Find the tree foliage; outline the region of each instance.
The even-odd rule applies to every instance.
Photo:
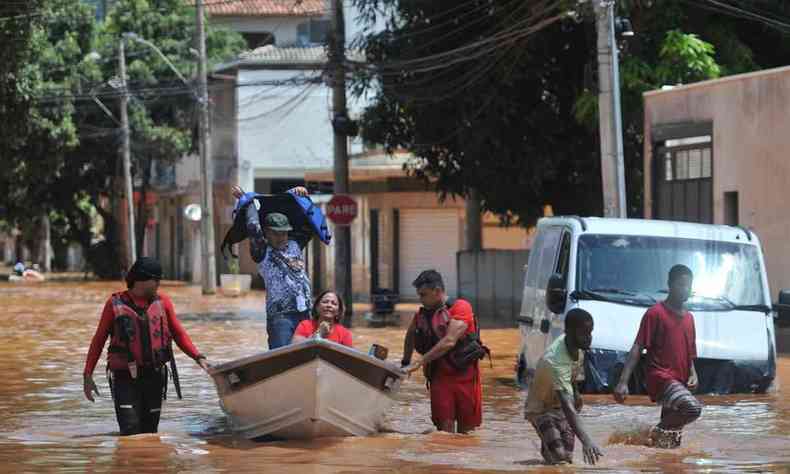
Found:
[[[117,275],[121,264],[118,258],[118,239],[113,204],[122,194],[120,183],[120,143],[117,71],[119,46],[123,32],[133,32],[157,46],[190,82],[189,86],[183,84],[169,66],[149,46],[127,39],[126,46],[133,175],[143,193],[150,188],[152,166],[170,166],[192,149],[196,118],[192,79],[196,73],[195,36],[195,11],[181,0],[118,0],[104,22],[97,22],[92,8],[78,0],[40,0],[40,4],[29,8],[41,21],[32,22],[28,33],[21,29],[0,32],[13,38],[13,43],[0,43],[2,54],[20,56],[6,67],[12,71],[2,77],[20,77],[15,86],[9,81],[0,83],[5,101],[0,108],[0,118],[6,123],[16,123],[19,117],[25,117],[26,126],[13,133],[14,141],[3,140],[4,162],[11,164],[0,178],[2,218],[14,225],[27,226],[36,216],[47,215],[53,222],[53,231],[60,242],[78,241],[87,249],[95,239],[95,213],[103,217],[103,235],[97,236],[106,242],[95,261],[111,262],[111,266],[100,272],[105,276]],[[242,49],[243,41],[239,35],[227,31],[208,29],[207,45],[210,62],[224,61]],[[138,243],[144,237],[145,215],[138,217]],[[11,51],[10,44],[19,45],[18,51]],[[136,210],[145,214],[145,207]]]
[[[485,209],[527,226],[542,215],[544,204],[551,204],[557,214],[600,214],[602,207],[598,127],[596,39],[594,19],[589,3],[495,0],[450,1],[354,0],[369,28],[357,43],[373,66],[357,70],[354,79],[355,93],[372,95],[372,102],[361,119],[366,140],[383,144],[388,150],[408,149],[417,157],[411,171],[416,175],[435,182],[441,195],[465,195],[476,189]],[[786,34],[751,19],[712,9],[707,2],[629,0],[618,3],[620,15],[630,16],[637,36],[629,42],[619,41],[629,215],[639,216],[642,210],[643,93],[667,85],[682,84],[783,64],[790,53]],[[514,25],[540,25],[537,30],[512,42],[512,36],[501,36]],[[497,47],[478,57],[469,54],[480,49],[469,46],[494,37]],[[569,14],[561,21],[537,23],[555,13],[555,8]],[[786,1],[772,5],[774,16],[788,13]],[[745,1],[745,8],[767,8],[764,3]],[[375,31],[374,24],[384,22],[385,31]],[[430,68],[420,58],[436,58]]]

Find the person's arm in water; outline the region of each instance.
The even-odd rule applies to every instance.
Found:
[[[687,384],[688,389],[692,392],[696,391],[699,385],[699,381],[694,362],[697,356],[696,349],[696,332],[693,317],[691,320],[691,332],[690,336],[691,345],[688,349],[688,357],[690,362],[689,377]]]
[[[589,464],[594,465],[603,454],[601,450],[592,440],[587,433],[585,428],[574,406],[574,401],[571,395],[566,392],[558,389],[556,392],[561,404],[562,409],[571,427],[576,435],[582,443],[583,447],[583,456],[585,461]]]
[[[651,307],[644,315],[640,323],[640,327],[626,361],[618,383],[613,392],[614,399],[619,403],[624,403],[628,393],[628,383],[633,372],[640,360],[644,349],[650,351],[654,349],[653,344],[654,335],[658,329],[658,314]]]
[[[94,370],[102,353],[105,343],[110,334],[111,328],[114,321],[114,315],[111,300],[107,300],[102,312],[99,324],[93,337],[91,343],[87,357],[83,374],[83,389],[85,398],[90,401],[94,402],[93,394],[100,395],[92,376]]]
[[[162,301],[164,306],[173,339],[178,347],[189,357],[195,361],[204,371],[208,371],[210,366],[205,356],[200,353],[178,319],[171,299],[164,295],[159,295]]]
[[[614,390],[613,394],[615,399],[618,403],[624,403],[625,400],[628,394],[628,383],[633,372],[640,359],[643,348],[639,343],[634,343],[629,353],[622,372],[620,378],[619,382]]]
[[[432,362],[443,356],[453,348],[461,337],[465,334],[468,326],[467,323],[457,319],[451,319],[449,322],[446,335],[433,346],[418,362],[412,364],[406,368],[407,372],[411,373]]]
[[[692,392],[696,391],[698,387],[699,383],[697,373],[695,369],[695,365],[693,359],[692,359],[690,364],[690,368],[689,377],[687,384],[688,389]]]
[[[401,363],[401,367],[407,367],[411,364],[411,360],[414,349],[414,344],[416,325],[416,321],[417,315],[414,315],[405,336],[404,341],[403,357]]]

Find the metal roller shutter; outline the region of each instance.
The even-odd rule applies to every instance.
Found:
[[[457,294],[457,269],[456,254],[460,249],[460,221],[458,211],[454,209],[402,209],[400,213],[400,230],[399,234],[400,252],[399,286],[401,295],[408,297],[414,296],[415,292],[411,284],[420,272],[429,269],[435,269],[442,274],[448,295],[454,298]]]

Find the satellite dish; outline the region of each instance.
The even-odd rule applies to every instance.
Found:
[[[185,207],[183,213],[184,211],[184,217],[189,220],[195,222],[200,221],[202,217],[202,210],[199,204],[190,204]]]

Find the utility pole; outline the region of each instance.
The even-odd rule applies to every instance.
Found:
[[[343,6],[343,0],[330,0],[333,32],[330,48],[330,61],[332,88],[333,118],[347,119],[346,87],[345,82],[345,26]],[[346,304],[346,309],[342,324],[350,328],[353,312],[351,265],[350,226],[343,226],[337,225],[335,229],[335,289]],[[347,135],[333,125],[334,133],[334,194],[348,194],[350,190],[349,183],[349,165],[347,143]]]
[[[202,291],[204,295],[216,294],[216,270],[213,207],[213,168],[209,130],[209,103],[208,98],[204,13],[203,0],[196,0],[198,40],[198,78],[200,117],[200,147],[202,189],[201,202],[202,210],[201,231],[202,275]]]
[[[129,267],[136,261],[137,257],[136,253],[135,230],[133,195],[133,190],[131,172],[130,141],[130,133],[127,108],[128,104],[128,94],[126,74],[125,49],[125,39],[122,37],[119,44],[119,73],[122,93],[120,99],[120,106],[122,137],[122,152],[125,186],[126,202],[128,214],[127,232],[128,242],[128,248],[130,260]]]
[[[622,138],[618,52],[615,39],[614,16],[615,0],[599,0],[594,7],[596,15],[599,100],[599,127],[601,146],[601,165],[604,206],[604,216],[626,218],[627,214],[625,191],[624,162]]]

